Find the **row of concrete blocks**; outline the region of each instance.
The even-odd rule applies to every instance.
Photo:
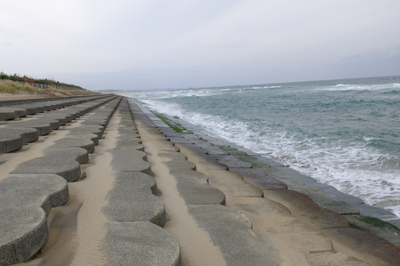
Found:
[[[103,208],[103,212],[110,221],[107,226],[107,233],[103,243],[109,265],[180,265],[180,251],[179,246],[175,238],[162,228],[167,221],[164,203],[156,195],[158,190],[155,179],[151,175],[150,165],[146,160],[147,156],[145,152],[135,125],[130,108],[125,98],[121,103],[118,112],[120,119],[118,130],[119,136],[115,148],[109,151],[112,155],[112,165],[115,182],[107,197],[109,204]]]
[[[167,117],[179,123],[194,134],[178,134],[169,128],[164,128],[166,134],[172,133],[176,141],[195,145],[195,146],[203,149],[198,152],[205,151],[207,154],[215,156],[220,162],[234,161],[240,158],[245,169],[252,165],[259,166],[264,170],[256,169],[248,169],[241,173],[246,181],[263,189],[278,189],[287,188],[304,194],[308,196],[320,206],[331,210],[345,216],[351,223],[367,231],[372,232],[384,238],[400,248],[400,238],[396,236],[400,234],[400,219],[392,213],[383,209],[365,204],[360,198],[346,194],[329,185],[320,183],[308,176],[303,175],[296,171],[259,154],[221,139],[208,136],[206,131],[198,127],[171,117]],[[383,230],[361,221],[370,219],[372,223],[380,223],[383,228]],[[240,164],[232,165],[232,171],[239,172]],[[230,154],[235,155],[234,157],[228,155]]]
[[[47,101],[46,99],[33,103],[24,103],[24,100],[20,100],[18,104],[5,106],[0,106],[0,121],[10,120],[22,117],[26,117],[28,115],[33,115],[37,113],[41,113],[45,111],[49,111],[58,109],[74,105],[83,103],[97,99],[100,99],[106,97],[106,95],[99,96],[95,96],[80,98],[69,98],[61,100],[53,101]]]
[[[205,134],[178,134],[150,112],[143,110],[168,138],[174,143],[178,143],[190,148],[193,152],[204,155],[204,161],[210,161],[214,165],[221,164],[231,171],[241,175],[243,179],[263,191],[259,196],[269,197],[287,203],[293,208],[300,211],[302,216],[306,218],[314,227],[323,229],[330,228],[334,237],[344,237],[347,242],[354,243],[355,248],[369,250],[389,264],[394,262],[400,258],[399,250],[395,246],[400,247],[400,240],[398,236],[400,232],[397,228],[387,224],[382,227],[364,224],[357,208],[350,204],[332,197],[322,191],[312,187],[307,187],[299,180],[283,171],[289,169],[271,161],[272,167],[256,154],[249,156],[244,152],[220,143]],[[370,234],[349,227],[349,221],[358,226],[375,234]],[[206,140],[210,141],[220,145],[216,146]]]
[[[184,154],[180,153],[180,149],[174,146],[175,141],[179,134],[174,131],[170,131],[168,126],[153,114],[145,109],[139,107],[134,110],[134,117],[138,117],[151,128],[155,138],[163,139],[163,151],[158,155],[165,159],[164,162],[169,168],[169,174],[173,176],[177,183],[176,187],[180,196],[184,201],[189,215],[193,218],[201,230],[205,231],[214,245],[220,250],[224,260],[229,265],[279,265],[283,263],[279,257],[275,254],[276,250],[273,246],[261,241],[253,232],[251,223],[247,217],[238,211],[225,207],[225,194],[210,185],[208,177],[200,172],[196,171],[196,165],[188,160]],[[229,167],[216,161],[215,163],[206,164],[201,167],[206,167],[213,171],[224,171]],[[258,197],[262,196],[262,192],[256,191],[252,197]],[[130,105],[134,106],[135,104],[132,100]],[[165,134],[168,130],[169,134]]]
[[[275,171],[285,181],[289,182],[291,187],[302,186],[310,187],[315,189],[306,189],[308,190],[321,191],[326,194],[331,198],[353,205],[361,215],[369,216],[380,219],[400,228],[400,219],[391,212],[386,210],[365,204],[360,198],[346,194],[329,185],[316,182],[316,180],[308,176],[303,175],[296,171],[259,154],[224,140],[208,136],[209,133],[202,128],[193,125],[172,117],[166,116],[194,133],[195,138],[205,140],[209,143],[205,145],[211,146],[211,149],[216,149],[214,154],[211,150],[210,154],[219,155],[227,155],[228,153],[219,149],[220,146],[229,146],[246,153],[248,157],[252,157],[251,161],[254,157],[258,162],[267,164],[271,167],[271,171]],[[353,210],[352,212],[344,214],[354,214]]]
[[[24,119],[17,121],[4,122],[2,127],[0,129],[0,153],[5,153],[14,151],[19,149],[24,145],[30,142],[37,140],[39,136],[47,135],[52,131],[91,111],[116,97],[114,96],[94,100],[54,111],[50,111],[40,115],[36,115],[29,119]]]
[[[81,176],[80,163],[88,163],[88,153],[94,152],[94,146],[103,133],[105,128],[121,98],[104,100],[102,107],[94,111],[89,118],[83,121],[80,127],[72,128],[66,137],[55,142],[53,146],[46,148],[42,157],[21,163],[7,178],[0,183],[0,230],[5,233],[0,236],[0,265],[7,265],[26,261],[38,251],[47,239],[48,231],[46,218],[51,208],[63,205],[67,202],[69,196],[67,182],[77,181]]]

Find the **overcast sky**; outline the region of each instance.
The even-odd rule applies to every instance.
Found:
[[[8,74],[24,74],[37,78],[53,78],[63,82],[76,84],[92,90],[117,89],[126,90],[164,88],[179,88],[253,84],[375,76],[400,75],[400,0],[189,0],[170,0],[98,1],[70,0],[66,1],[46,0],[0,0],[0,69]]]

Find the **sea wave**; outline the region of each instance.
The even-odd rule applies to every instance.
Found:
[[[372,137],[364,137],[359,141],[346,142],[342,140],[334,140],[326,138],[311,137],[307,138],[300,134],[291,134],[284,130],[278,130],[267,125],[255,124],[219,116],[196,113],[181,109],[179,104],[161,103],[147,99],[146,103],[152,108],[159,112],[178,117],[185,121],[201,127],[212,135],[219,137],[258,153],[266,155],[275,160],[291,167],[303,173],[311,176],[320,182],[329,184],[344,192],[360,197],[369,204],[378,206],[389,194],[393,197],[400,197],[400,179],[399,158],[382,153],[377,149],[368,145],[377,139]],[[400,207],[392,206],[390,210],[400,217]]]
[[[400,121],[397,108],[400,101],[400,82],[381,84],[379,79],[370,80],[355,80],[291,83],[275,89],[271,84],[252,86],[236,86],[220,88],[214,88],[144,92],[133,96],[155,110],[174,116],[205,129],[209,134],[229,141],[269,157],[312,177],[321,182],[333,185],[339,190],[360,197],[369,204],[388,209],[400,216],[400,137],[397,126]],[[389,194],[391,199],[398,199],[397,206],[393,200],[388,202]],[[347,93],[337,93],[338,89]]]
[[[400,89],[400,83],[382,84],[340,84],[342,83],[331,86],[326,86],[318,88],[318,90],[331,91],[353,91],[351,90],[358,91],[368,90],[372,91],[377,90],[396,89]]]
[[[266,89],[271,89],[280,88],[283,86],[263,86],[261,87],[252,87],[253,90]]]

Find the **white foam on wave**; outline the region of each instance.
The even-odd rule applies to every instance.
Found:
[[[303,136],[291,135],[284,131],[279,131],[266,127],[255,128],[254,124],[232,120],[220,116],[206,115],[182,110],[178,104],[173,104],[151,100],[143,101],[156,111],[173,116],[177,116],[181,119],[192,124],[199,126],[208,131],[213,135],[222,138],[258,153],[267,155],[273,159],[314,178],[320,182],[329,184],[341,191],[361,198],[368,204],[388,209],[400,217],[400,166],[385,168],[385,163],[393,161],[399,162],[399,158],[393,158],[386,154],[382,154],[377,150],[368,146],[368,142],[375,139],[364,137],[365,142],[342,143],[338,141],[334,142],[323,139],[304,139]]]
[[[180,97],[206,97],[220,95],[222,94],[231,92],[232,89],[228,88],[229,89],[221,89],[215,88],[213,89],[191,89],[175,90],[155,91],[151,91],[143,93],[130,93],[126,94],[126,96],[135,98],[139,100],[140,101],[144,99],[148,99],[149,98],[157,100],[158,99],[164,99]]]
[[[282,88],[280,87],[282,86],[264,86],[262,87],[252,87],[253,90],[266,89]]]
[[[335,91],[348,91],[352,90],[359,91],[368,90],[372,91],[376,90],[395,89],[400,89],[400,84],[398,83],[394,83],[390,84],[338,84],[333,86],[323,87],[322,87],[316,90]]]

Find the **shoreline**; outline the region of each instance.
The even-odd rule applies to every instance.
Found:
[[[370,205],[388,210],[400,217],[399,142],[396,126],[400,121],[393,103],[399,100],[398,83],[372,79],[358,84],[356,80],[343,84],[323,82],[300,84],[278,88],[265,87],[258,89],[247,88],[241,89],[233,87],[225,90],[218,89],[184,90],[177,92],[161,91],[156,93],[126,94],[143,102],[151,109],[174,116],[203,128],[214,136],[223,138],[236,144],[267,156],[323,183],[328,184],[343,192],[360,198]]]
[[[305,182],[305,186],[318,188],[333,197],[344,201],[357,207],[357,206],[361,207],[363,213],[367,215],[387,221],[400,228],[400,217],[394,214],[394,213],[383,208],[373,206],[366,203],[360,198],[343,192],[332,186],[320,182],[316,179],[295,169],[290,166],[283,165],[282,163],[276,161],[272,158],[268,157],[268,155],[258,153],[229,141],[218,136],[216,136],[200,127],[162,112],[162,115],[177,124],[187,129],[194,134],[207,135],[214,139],[210,142],[217,145],[228,145],[248,154],[250,156],[255,156],[261,161],[271,165],[271,167],[283,170],[292,177],[300,181]],[[135,100],[139,104],[146,108],[145,106]],[[363,203],[366,206],[358,206]],[[317,185],[313,185],[313,183],[317,183]]]
[[[177,118],[169,116],[168,114],[162,113],[168,120],[185,129],[195,135],[202,136],[207,141],[217,146],[229,146],[247,154],[249,156],[257,159],[259,162],[268,164],[272,169],[276,169],[282,171],[296,181],[303,183],[304,186],[312,189],[316,189],[339,201],[342,201],[353,206],[359,210],[360,215],[376,218],[400,228],[400,218],[393,213],[382,208],[375,207],[367,204],[361,199],[357,197],[340,191],[332,186],[318,182],[317,180],[298,171],[273,160],[265,155],[257,153],[221,138],[215,136],[199,127]],[[307,195],[316,200],[315,191],[298,191]],[[150,110],[135,99],[131,98],[142,110]],[[289,190],[292,186],[288,186]]]

